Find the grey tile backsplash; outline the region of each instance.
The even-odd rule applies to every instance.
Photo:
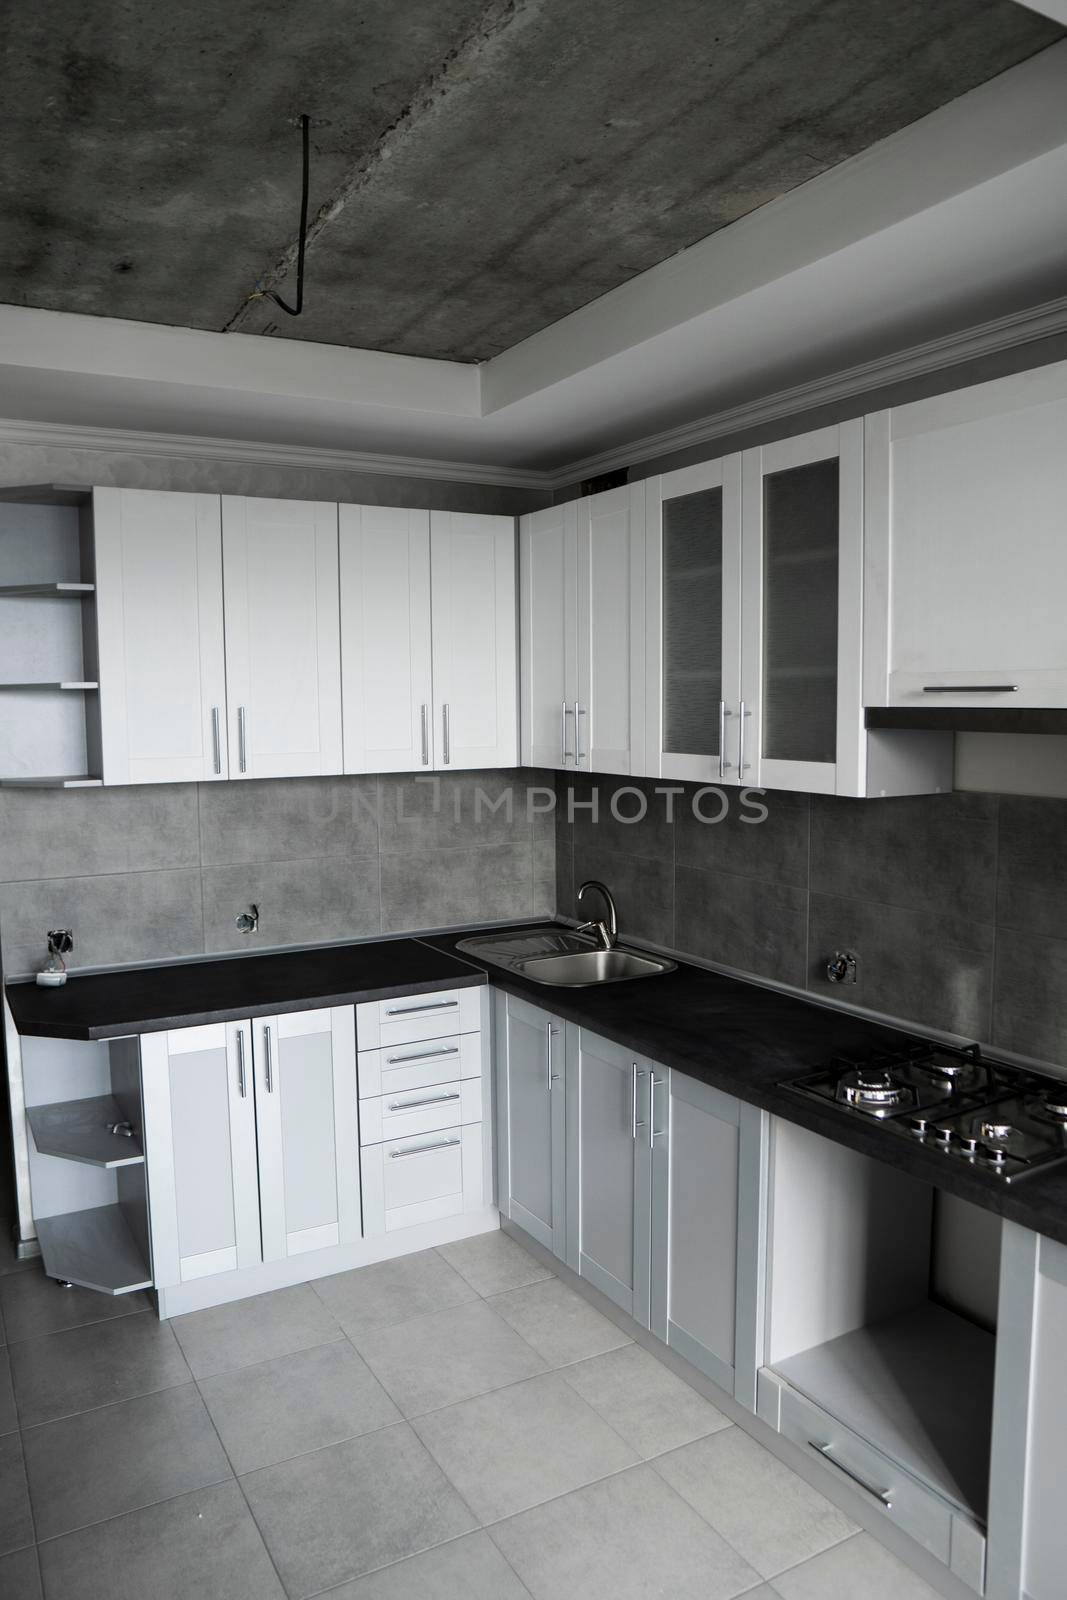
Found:
[[[767,820],[756,824],[733,790],[726,818],[714,824],[697,820],[692,805],[700,787],[618,778],[597,779],[599,822],[591,822],[591,780],[559,778],[556,871],[558,910],[575,916],[574,890],[584,877],[602,878],[617,896],[624,934],[869,1009],[1067,1067],[1067,801],[969,793],[872,801],[767,792]],[[839,990],[826,983],[825,961],[838,949],[852,949],[859,959],[859,983]],[[632,816],[644,795],[649,815],[628,826],[613,815],[612,796],[622,791],[616,812]],[[713,791],[699,803],[704,816],[715,817],[721,808]],[[673,827],[665,823],[666,798],[655,790],[672,787]]]
[[[0,790],[0,953],[5,974],[24,974],[43,964],[45,930],[68,925],[75,934],[74,965],[89,966],[356,938],[455,923],[551,914],[555,905],[555,827],[551,815],[536,811],[552,798],[552,775],[493,771],[443,775],[436,781],[414,775],[294,779],[74,791]],[[252,901],[260,908],[259,934],[242,935],[233,920]]]

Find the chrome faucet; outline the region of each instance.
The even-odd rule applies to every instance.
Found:
[[[596,880],[588,880],[581,885],[577,892],[576,899],[579,905],[587,891],[596,889],[602,897],[607,909],[607,921],[601,920],[588,921],[579,925],[577,932],[595,932],[602,948],[609,951],[616,945],[618,936],[617,914],[613,897],[608,889],[603,883]]]

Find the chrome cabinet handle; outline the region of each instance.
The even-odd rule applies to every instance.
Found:
[[[567,741],[566,728],[567,718],[571,713],[567,703],[564,699],[561,703],[561,764],[565,765],[568,760],[572,758],[572,754],[567,748]]]
[[[650,1079],[649,1104],[649,1131],[648,1148],[652,1151],[656,1137],[661,1137],[666,1133],[666,1129],[655,1129],[655,1091],[665,1080],[657,1082],[654,1071],[649,1073]]]
[[[409,1006],[390,1008],[386,1011],[386,1016],[396,1016],[447,1009],[457,1008],[459,1003],[456,999],[442,1002],[433,1002]]]
[[[211,713],[213,749],[213,759],[214,771],[216,775],[221,775],[221,747],[219,706],[212,706]]]
[[[456,1055],[460,1054],[458,1045],[405,1055],[386,1057],[386,1064],[391,1065],[405,1063],[413,1063],[440,1057]]]
[[[638,1079],[646,1075],[642,1068],[640,1070],[635,1060],[632,1064],[631,1107],[631,1139],[636,1143],[638,1129],[646,1126],[645,1121],[638,1121],[637,1114]]]
[[[400,1150],[394,1149],[389,1152],[390,1159],[397,1159],[424,1154],[437,1150],[458,1146],[462,1141],[458,1138],[452,1138],[425,1145]]]
[[[935,694],[942,693],[1004,693],[1019,692],[1019,686],[1011,684],[991,684],[987,685],[965,684],[951,684],[949,685],[926,685],[922,686],[922,692]]]
[[[739,704],[739,728],[738,751],[738,774],[740,780],[747,767],[744,757],[746,704],[742,699]]]
[[[561,1074],[552,1072],[552,1039],[558,1036],[559,1029],[548,1023],[547,1028],[546,1054],[547,1076],[547,1089],[550,1096],[553,1083],[560,1080]]]
[[[879,1501],[887,1510],[892,1508],[892,1500],[889,1492],[880,1489],[866,1481],[833,1456],[832,1445],[808,1439],[808,1444],[828,1461],[839,1471],[859,1487]]]
[[[729,714],[725,701],[720,699],[719,706],[719,779],[723,780],[732,763],[726,759],[725,751],[726,737],[726,720]]]
[[[247,771],[247,720],[246,709],[243,705],[238,707],[239,770],[243,773]]]
[[[265,1055],[265,1085],[268,1093],[273,1093],[273,1072],[271,1028],[265,1025],[263,1031]]]
[[[442,707],[443,731],[443,764],[450,764],[450,719],[448,703],[444,703]]]
[[[462,1097],[458,1091],[454,1091],[446,1093],[411,1101],[388,1103],[388,1110],[393,1112],[432,1106],[449,1102],[457,1101]]]
[[[239,1029],[236,1036],[238,1079],[238,1089],[240,1097],[246,1097],[245,1051],[243,1030]]]
[[[426,704],[421,704],[420,709],[421,741],[421,759],[424,766],[429,764],[428,717],[428,708]]]
[[[587,714],[577,701],[574,704],[575,734],[575,750],[574,755],[575,765],[578,766],[585,757],[580,749],[580,725],[579,718]]]

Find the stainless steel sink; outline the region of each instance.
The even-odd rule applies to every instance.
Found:
[[[607,951],[582,935],[556,926],[469,938],[458,942],[457,948],[535,982],[558,986],[584,986],[653,976],[674,970],[675,962],[618,945]]]

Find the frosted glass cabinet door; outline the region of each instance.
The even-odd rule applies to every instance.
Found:
[[[258,1018],[252,1024],[264,1261],[351,1242],[360,1237],[359,1152],[354,1008],[349,1006]]]
[[[230,777],[255,778],[333,774],[342,771],[342,747],[337,508],[334,504],[224,496],[222,500]]]
[[[520,520],[521,735],[523,764],[558,770],[575,770],[574,720],[578,696],[577,550],[578,546],[578,509],[576,501],[528,514]]]
[[[503,1125],[499,1142],[499,1191],[501,1207],[507,1216],[562,1259],[565,1253],[564,1222],[565,1194],[565,1030],[561,1020],[515,997],[497,994],[497,1074],[499,1114]]]
[[[261,1260],[255,1110],[249,1023],[207,1025],[141,1036],[141,1052],[146,1160],[148,1170],[154,1281],[157,1287],[172,1286],[201,1277],[254,1265]]]
[[[94,529],[103,777],[106,785],[210,781],[228,776],[220,503],[219,496],[106,488],[94,490]]]
[[[434,766],[433,744],[429,512],[342,504],[339,508],[342,680],[344,772],[406,772]]]
[[[578,502],[578,570],[577,593],[578,639],[578,703],[575,716],[575,764],[583,771],[624,774],[641,773],[644,756],[644,575],[644,486],[633,484],[591,496]]]
[[[434,744],[438,768],[511,767],[518,762],[518,681],[516,639],[515,523],[511,517],[467,513],[431,512],[431,559],[433,626]]]
[[[646,769],[651,775],[701,782],[736,783],[738,726],[740,699],[741,560],[740,457],[736,455],[650,479],[646,488],[646,590],[647,624]]]

